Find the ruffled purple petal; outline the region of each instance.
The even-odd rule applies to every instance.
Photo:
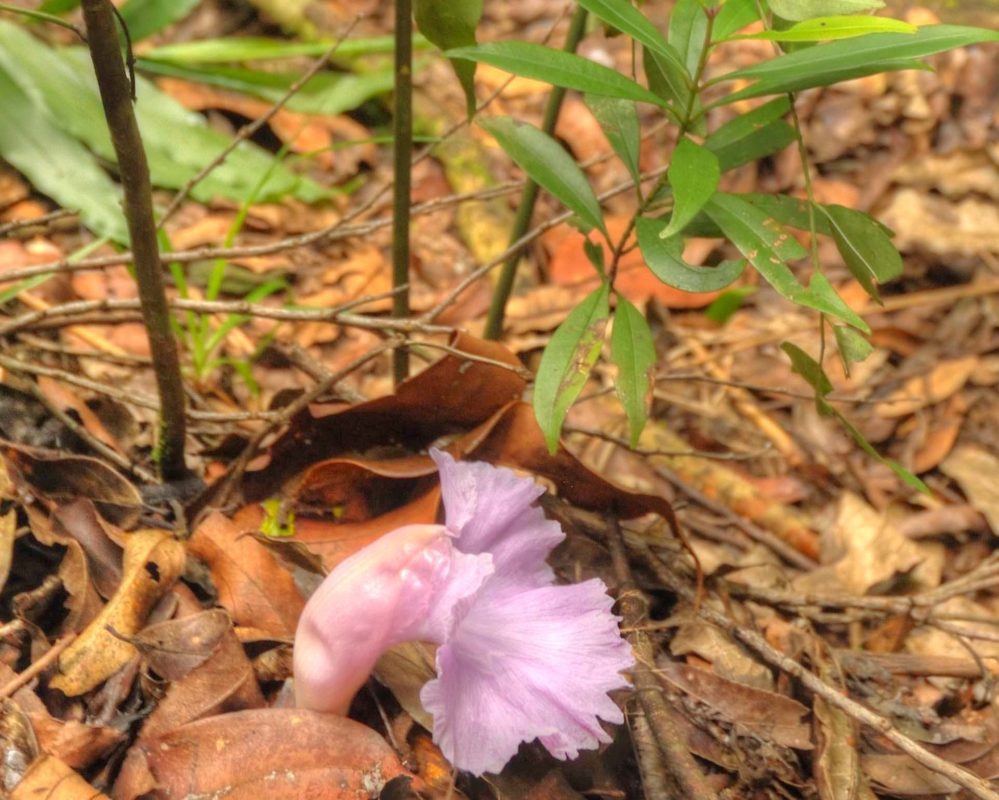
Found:
[[[357,690],[363,685],[381,654],[395,644],[411,641],[444,642],[455,623],[456,605],[477,592],[493,571],[489,554],[473,555],[461,553],[452,544],[451,534],[441,525],[409,525],[391,532],[339,564],[325,579],[309,600],[301,616],[295,638],[294,663],[296,702],[300,707],[344,713]]]
[[[456,534],[456,546],[464,552],[476,554],[487,552],[492,554],[497,575],[515,578],[523,587],[549,585],[554,579],[554,573],[544,560],[565,537],[557,523],[547,520],[540,508],[532,504],[545,491],[531,479],[519,477],[509,470],[481,462],[458,462],[445,452],[433,449],[429,453],[439,467],[446,526]]]
[[[434,716],[434,738],[453,765],[476,774],[500,771],[522,743],[538,737],[556,757],[570,758],[609,739],[597,718],[620,724],[624,716],[606,692],[629,685],[619,673],[634,664],[630,647],[621,638],[604,584],[597,579],[574,585],[524,589],[494,576],[476,595],[458,603],[456,628],[437,654],[437,678],[426,685],[420,695],[424,706]]]

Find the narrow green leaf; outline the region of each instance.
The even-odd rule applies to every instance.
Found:
[[[546,440],[549,450],[553,453],[557,450],[561,429],[568,410],[581,391],[601,351],[605,326],[609,313],[609,288],[604,284],[583,300],[554,332],[542,356],[535,381],[533,400],[535,415]]]
[[[747,263],[743,260],[727,260],[714,267],[700,267],[687,264],[683,259],[683,241],[681,237],[674,237],[665,240],[660,237],[661,221],[641,218],[635,222],[639,246],[647,266],[659,279],[668,285],[683,291],[699,293],[717,291],[733,283],[743,272]]]
[[[598,229],[607,235],[600,206],[581,168],[559,143],[539,129],[529,124],[506,117],[496,117],[480,121],[480,125],[493,135],[504,150],[534,181],[553,195],[578,216],[587,226]]]
[[[724,97],[724,103],[770,94],[793,92],[881,72],[926,67],[918,59],[944,51],[968,45],[999,40],[999,31],[964,26],[935,25],[918,28],[915,34],[889,33],[870,34],[857,39],[837,41],[793,52],[753,66],[726,74],[719,80],[726,81],[740,79],[756,81],[751,86]]]
[[[584,95],[584,101],[599,123],[612,148],[625,165],[636,184],[640,181],[640,128],[637,110],[633,102],[626,100],[596,95]]]
[[[883,17],[861,16],[832,16],[812,19],[798,23],[784,30],[772,30],[729,37],[735,40],[745,39],[766,40],[784,42],[817,42],[851,38],[874,33],[891,32],[912,34],[918,30],[915,26],[900,20]]]
[[[882,455],[872,446],[858,429],[837,409],[826,398],[833,389],[832,383],[818,362],[794,344],[786,342],[780,345],[791,361],[793,371],[803,377],[816,393],[815,399],[816,407],[821,415],[835,418],[865,453],[887,466],[907,484],[918,491],[929,494],[929,490],[919,478],[893,460]]]
[[[707,148],[685,137],[675,148],[668,171],[668,176],[674,197],[674,208],[668,225],[660,234],[660,238],[669,238],[681,232],[684,228],[700,211],[717,190],[721,172],[717,156]]]
[[[26,176],[36,190],[52,198],[63,207],[80,210],[83,223],[94,233],[107,236],[119,243],[128,243],[128,234],[120,204],[120,192],[89,151],[75,139],[56,126],[45,112],[32,103],[4,69],[0,67],[0,103],[8,120],[8,124],[0,124],[0,157]]]
[[[818,273],[814,273],[807,289],[803,287],[785,262],[792,259],[802,258],[808,253],[778,222],[737,195],[716,193],[705,207],[706,213],[776,291],[788,300],[833,316],[866,332],[870,330],[866,322],[847,306],[824,277]]]
[[[667,42],[676,53],[690,75],[696,72],[704,49],[708,18],[701,0],[677,0],[670,14]]]
[[[682,60],[676,51],[649,20],[636,8],[624,0],[578,0],[580,5],[602,20],[659,55],[682,73],[687,73]],[[688,73],[686,78],[688,87],[693,81]]]
[[[531,43],[518,41],[505,41],[481,44],[474,47],[462,47],[446,51],[445,56],[489,64],[505,71],[567,88],[589,93],[622,98],[662,106],[663,102],[657,95],[614,70],[577,55]]]
[[[689,100],[692,89],[684,80],[685,71],[680,69],[664,59],[657,53],[643,46],[643,67],[649,88],[662,100],[664,107],[671,111],[675,121],[680,121],[680,115],[689,105]]]
[[[867,214],[840,205],[819,205],[816,211],[828,219],[837,248],[852,274],[873,299],[879,300],[876,282],[885,283],[900,276],[903,271],[902,258],[883,227]]]
[[[780,345],[782,350],[787,354],[791,361],[793,371],[801,376],[809,384],[819,397],[825,397],[833,391],[833,384],[818,361],[813,358],[798,346],[789,342],[785,342]]]
[[[781,119],[790,111],[790,102],[787,97],[781,97],[770,101],[744,114],[739,115],[720,127],[708,136],[705,142],[706,146],[716,152],[721,149],[744,139],[753,133],[762,129],[774,121]]]
[[[615,386],[629,421],[629,439],[631,447],[635,447],[646,422],[651,396],[651,385],[656,359],[653,337],[645,317],[623,296],[618,294],[611,339],[611,358],[617,369]]]
[[[199,0],[128,0],[119,9],[121,19],[128,28],[132,41],[137,42],[143,40],[187,16],[198,4]]]
[[[852,328],[845,326],[835,325],[833,328],[838,347],[847,375],[851,364],[863,362],[873,351],[873,347],[864,336]]]
[[[882,0],[770,0],[769,5],[774,14],[786,20],[793,21],[801,21],[831,15],[849,15],[883,8],[885,4]]]
[[[718,42],[723,40],[733,33],[744,28],[760,19],[760,12],[761,4],[754,0],[725,0],[716,17],[712,32],[713,42]]]
[[[476,29],[482,14],[483,6],[482,0],[448,0],[444,2],[437,0],[416,0],[414,12],[416,22],[421,32],[434,44],[442,50],[476,44]],[[474,79],[475,63],[464,60],[452,60],[451,64],[466,95],[466,107],[469,118],[473,116],[476,106]]]
[[[756,287],[748,286],[742,286],[725,291],[706,308],[704,313],[707,318],[721,325],[725,324],[734,313],[741,308],[746,298],[757,292]]]
[[[742,165],[776,153],[795,141],[795,131],[783,118],[789,110],[789,102],[786,96],[772,100],[745,114],[738,116],[718,129],[705,139],[705,146],[716,155],[723,173]]]
[[[229,37],[164,44],[145,51],[141,56],[148,61],[167,61],[179,64],[197,64],[201,65],[253,61],[266,61],[305,57],[317,57],[326,53],[334,43],[330,40],[319,40],[306,42],[258,37]],[[374,54],[391,53],[394,46],[393,36],[381,36],[352,39],[339,43],[334,58],[341,59]],[[414,49],[426,49],[429,45],[427,38],[417,33],[413,38]]]

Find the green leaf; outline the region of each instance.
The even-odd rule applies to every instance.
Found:
[[[128,234],[120,203],[120,191],[85,147],[54,124],[49,116],[32,102],[4,70],[0,67],[0,103],[9,122],[0,126],[0,157],[23,174],[37,191],[52,198],[63,208],[79,209],[84,224],[97,235],[107,236],[119,243],[128,243]]]
[[[660,238],[669,238],[681,232],[717,191],[721,172],[717,156],[707,148],[685,137],[675,148],[668,171],[668,178],[673,191],[674,203],[673,211],[668,225],[660,234]]]
[[[783,149],[795,141],[795,130],[782,118],[789,111],[789,100],[785,97],[780,97],[733,119],[708,136],[703,144],[717,156],[722,173],[742,165],[768,156]]]
[[[640,128],[637,110],[633,102],[626,100],[596,95],[584,95],[584,101],[600,125],[612,148],[625,165],[636,184],[640,182]]]
[[[756,287],[748,286],[743,286],[730,289],[725,291],[706,308],[704,313],[707,318],[721,325],[725,324],[728,320],[743,304],[745,299],[757,291]]]
[[[801,285],[785,261],[804,257],[808,253],[778,222],[737,195],[716,193],[705,207],[706,213],[779,294],[791,301],[833,316],[866,332],[870,330],[866,322],[847,306],[824,277],[818,273],[814,273],[807,289]]]
[[[676,53],[690,75],[694,75],[704,50],[708,19],[701,0],[677,0],[670,14],[667,42]]]
[[[710,292],[717,291],[733,283],[743,272],[746,264],[745,260],[727,260],[715,267],[698,267],[687,264],[682,258],[683,242],[681,236],[663,240],[659,234],[662,223],[658,220],[640,218],[635,222],[639,246],[647,266],[661,281],[680,290],[690,292]]]
[[[121,19],[127,27],[133,42],[138,42],[158,32],[164,28],[186,17],[198,4],[199,0],[128,0],[119,9]]]
[[[831,15],[849,15],[883,8],[885,4],[882,0],[770,0],[769,5],[774,14],[784,19],[792,21],[801,21]]]
[[[228,37],[166,44],[144,51],[142,58],[151,61],[167,61],[179,64],[198,64],[202,65],[252,61],[267,61],[306,57],[318,57],[324,55],[332,46],[334,42],[330,40],[319,40],[306,42],[257,37]],[[394,41],[391,35],[352,39],[339,43],[334,56],[338,59],[393,52]],[[418,34],[413,37],[413,49],[422,49],[430,45],[425,37]]]
[[[583,300],[554,332],[542,356],[535,381],[533,400],[535,415],[546,440],[550,452],[554,453],[557,449],[561,430],[567,411],[581,391],[601,351],[605,324],[609,313],[609,288],[604,284]]]
[[[629,421],[629,439],[631,447],[635,447],[646,422],[651,395],[650,391],[656,357],[652,334],[645,317],[623,296],[618,293],[611,339],[611,358],[617,369],[615,386]]]
[[[816,42],[850,38],[879,32],[916,33],[916,26],[893,18],[865,16],[835,16],[831,17],[821,17],[800,22],[784,30],[772,30],[730,37],[734,40],[749,39],[785,42]]]
[[[676,51],[649,20],[627,0],[578,0],[579,5],[610,25],[643,45],[660,56],[686,76],[687,86],[692,86],[692,79],[687,72],[682,60]]]
[[[873,347],[865,337],[850,327],[835,325],[833,328],[838,347],[847,375],[849,375],[850,364],[863,362],[873,351]]]
[[[793,371],[803,377],[816,393],[815,401],[817,409],[821,415],[834,417],[849,434],[865,453],[887,466],[907,484],[918,491],[929,494],[929,490],[919,478],[893,460],[882,455],[870,444],[859,430],[837,409],[825,398],[833,389],[832,383],[818,362],[794,344],[786,342],[780,345],[791,361]]]
[[[559,143],[539,129],[529,124],[506,117],[496,117],[480,121],[480,125],[493,135],[504,150],[534,181],[553,195],[578,216],[587,226],[598,229],[607,235],[600,206],[581,168]]]
[[[448,0],[444,2],[437,0],[416,0],[414,12],[417,25],[422,33],[434,44],[442,50],[476,44],[476,28],[482,15],[483,5],[482,0]],[[464,60],[451,59],[451,63],[465,93],[468,117],[472,118],[476,107],[474,79],[475,63]]]
[[[805,379],[819,397],[823,398],[832,392],[834,388],[831,381],[820,364],[797,345],[789,342],[785,342],[780,345],[782,350],[787,354],[791,361],[793,371]]]
[[[723,103],[770,94],[793,92],[813,87],[826,85],[881,72],[925,67],[919,58],[970,44],[999,41],[999,32],[979,28],[945,25],[919,27],[914,34],[888,33],[871,34],[852,40],[842,40],[793,52],[765,62],[724,75],[718,80],[727,81],[739,79],[756,81],[751,86],[724,97]]]
[[[787,97],[778,97],[744,114],[737,116],[717,129],[707,137],[705,144],[708,148],[716,152],[740,141],[765,127],[774,121],[782,119],[790,110],[790,102]]]
[[[692,90],[684,79],[685,70],[681,70],[650,49],[643,47],[643,66],[647,82],[652,92],[662,99],[664,105],[672,114],[675,120],[679,122],[681,110],[688,108],[690,95]]]
[[[828,219],[838,249],[851,273],[865,289],[872,298],[879,300],[876,282],[885,283],[900,276],[903,271],[902,258],[882,226],[867,214],[843,206],[830,204],[817,206],[817,212]]]
[[[756,0],[725,0],[718,13],[712,30],[713,42],[722,41],[733,33],[744,28],[760,19],[759,15],[761,6]]]
[[[593,94],[622,98],[662,106],[663,102],[658,96],[616,71],[577,55],[531,43],[518,41],[506,41],[481,44],[474,47],[462,47],[446,51],[445,56],[489,64],[505,71],[563,87]]]

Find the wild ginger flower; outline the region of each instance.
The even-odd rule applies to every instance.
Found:
[[[547,520],[534,503],[544,489],[506,469],[479,462],[459,462],[437,450],[430,451],[439,468],[446,525],[409,525],[393,531],[338,565],[308,602],[296,633],[294,656],[296,704],[312,709],[344,713],[384,651],[406,641],[427,641],[439,645],[436,656],[437,676],[423,687],[420,700],[434,719],[434,739],[454,766],[476,774],[500,771],[522,742],[538,738],[555,757],[570,758],[609,739],[597,718],[620,724],[624,716],[606,692],[629,685],[619,672],[634,664],[630,648],[621,638],[604,583],[596,579],[573,585],[557,585],[545,558],[565,536],[557,524]]]

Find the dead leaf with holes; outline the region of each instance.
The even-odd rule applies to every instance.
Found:
[[[223,797],[227,800],[296,800],[307,797],[342,800],[377,796],[386,782],[397,776],[408,774],[390,746],[373,729],[347,718],[297,709],[271,709],[234,712],[196,721],[152,739],[141,741],[130,750],[114,789],[116,800],[133,800],[141,795],[169,800],[193,797]]]
[[[49,685],[71,696],[80,695],[94,688],[106,680],[137,654],[134,646],[112,634],[109,627],[126,636],[132,636],[141,629],[153,607],[173,585],[184,569],[185,553],[183,545],[166,533],[158,530],[140,530],[129,535],[125,541],[122,582],[103,610],[59,657],[59,672]]]

